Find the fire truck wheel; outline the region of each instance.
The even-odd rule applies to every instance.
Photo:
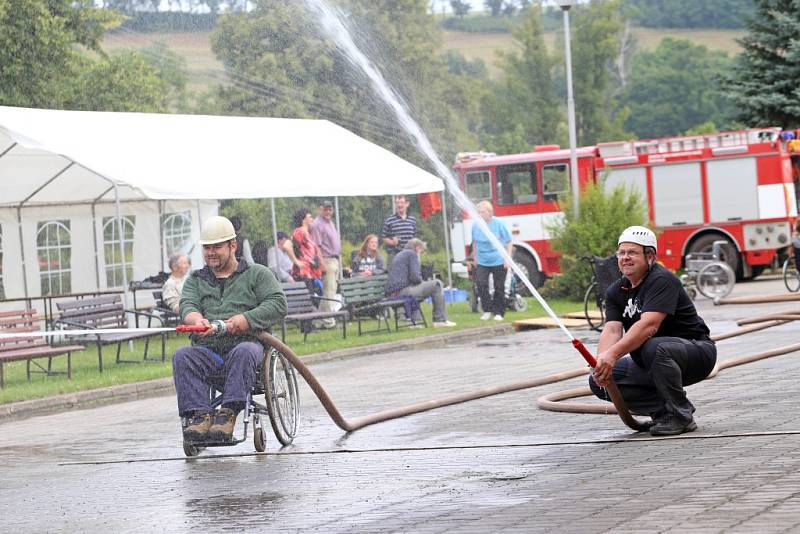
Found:
[[[709,233],[701,236],[694,240],[688,248],[687,253],[712,252],[713,241],[724,240],[728,242],[727,246],[721,248],[721,260],[729,265],[736,275],[737,281],[742,279],[741,259],[738,251],[730,239],[719,233]]]
[[[536,289],[544,285],[545,277],[538,268],[534,259],[528,254],[517,249],[515,249],[513,255],[513,259]],[[523,296],[531,296],[530,292],[524,284],[520,284],[518,293]]]

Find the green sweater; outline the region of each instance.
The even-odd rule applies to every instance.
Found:
[[[180,313],[182,321],[190,312],[199,312],[208,320],[226,320],[237,314],[244,314],[250,326],[250,331],[239,335],[210,336],[206,337],[192,336],[193,344],[209,347],[222,356],[240,342],[254,340],[257,331],[270,329],[271,325],[279,322],[287,314],[287,302],[280,285],[271,270],[259,264],[249,266],[244,262],[240,262],[237,269],[229,278],[217,278],[208,266],[193,272],[184,284],[180,302]]]

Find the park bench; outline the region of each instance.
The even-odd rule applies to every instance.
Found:
[[[70,329],[86,329],[95,330],[128,328],[127,313],[139,316],[148,317],[148,327],[153,319],[158,321],[160,327],[164,324],[161,318],[156,315],[136,310],[125,310],[120,294],[78,300],[55,303],[61,315],[54,323],[57,327],[66,327]],[[148,358],[149,339],[154,336],[160,336],[162,348],[161,362],[165,362],[166,350],[166,333],[138,332],[132,328],[130,332],[90,335],[75,338],[88,343],[93,341],[96,345],[98,350],[99,371],[103,370],[102,346],[112,344],[117,344],[116,363],[140,363],[135,360],[121,360],[120,355],[122,343],[144,338],[145,342],[143,361],[157,361],[157,358]]]
[[[380,332],[384,331],[381,322],[385,324],[385,331],[391,332],[388,317],[389,310],[395,310],[395,320],[397,329],[397,308],[404,307],[404,300],[400,298],[385,298],[385,286],[389,275],[355,277],[344,279],[339,282],[339,292],[342,296],[345,308],[351,317],[358,322],[358,334],[362,336],[362,320],[378,320],[378,328],[368,333]]]
[[[180,322],[180,315],[166,305],[163,300],[163,294],[161,290],[152,292],[155,303],[153,310],[153,314],[159,316],[164,326],[177,326]]]
[[[4,387],[4,363],[19,361],[26,361],[26,373],[29,381],[31,377],[31,372],[44,373],[48,376],[65,373],[52,371],[52,359],[57,356],[67,355],[67,376],[71,380],[71,352],[85,350],[82,345],[60,345],[50,346],[44,337],[11,337],[9,338],[0,338],[0,388]],[[39,321],[36,310],[31,309],[0,311],[0,333],[7,334],[33,332],[39,330]],[[47,357],[48,361],[46,369],[34,360]],[[31,362],[41,370],[31,371]]]
[[[281,323],[282,340],[285,341],[286,323],[297,323],[303,333],[303,341],[305,342],[309,332],[313,330],[313,321],[329,318],[341,319],[343,338],[346,338],[347,311],[326,312],[320,311],[315,307],[313,298],[321,301],[323,297],[313,296],[304,282],[290,282],[280,284],[287,300],[287,314],[283,319]]]

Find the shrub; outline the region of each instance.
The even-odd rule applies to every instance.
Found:
[[[627,190],[620,186],[607,193],[604,189],[601,184],[589,183],[581,194],[579,200],[580,215],[575,217],[571,200],[566,198],[561,200],[564,216],[547,228],[551,236],[551,246],[561,254],[561,275],[551,278],[545,285],[543,293],[550,297],[564,297],[578,300],[582,299],[591,279],[591,268],[588,262],[581,260],[581,256],[589,256],[593,254],[604,257],[612,254],[616,248],[616,241],[622,231],[628,226],[645,224],[645,202],[635,190]]]

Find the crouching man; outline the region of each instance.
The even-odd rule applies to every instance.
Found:
[[[693,414],[695,408],[687,397],[683,387],[699,382],[708,376],[716,363],[716,347],[709,337],[709,329],[700,317],[677,277],[656,262],[657,244],[655,233],[644,227],[632,226],[623,231],[618,240],[617,259],[623,277],[608,288],[606,295],[606,321],[599,342],[596,369],[588,381],[592,391],[601,399],[610,400],[604,387],[612,376],[628,406],[634,413],[651,415],[650,433],[654,435],[674,435],[696,430]]]
[[[259,264],[250,265],[236,260],[236,234],[232,223],[226,218],[217,216],[206,220],[201,231],[201,241],[205,267],[192,273],[184,285],[180,302],[180,316],[185,325],[206,325],[210,330],[192,335],[192,345],[178,349],[173,358],[173,375],[176,389],[179,415],[189,419],[183,433],[184,441],[191,443],[225,442],[231,440],[238,412],[244,408],[249,388],[256,383],[258,369],[263,359],[264,351],[256,336],[258,331],[266,329],[286,315],[287,303],[280,286],[271,270]],[[208,389],[211,384],[219,386],[224,390],[220,411],[212,412]],[[212,333],[210,321],[223,320],[227,331],[219,336]]]

